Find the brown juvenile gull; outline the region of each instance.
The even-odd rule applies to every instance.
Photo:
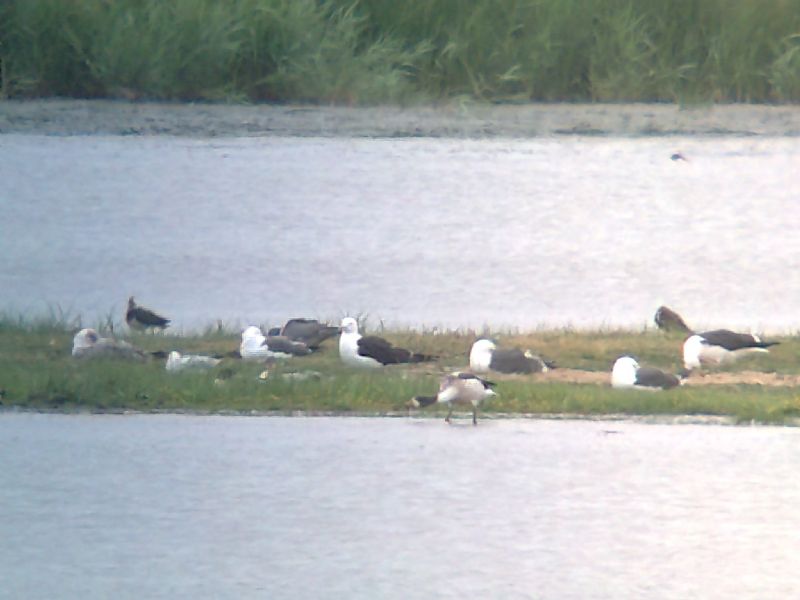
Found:
[[[445,420],[449,424],[454,405],[472,405],[473,425],[477,425],[477,410],[482,401],[496,395],[492,387],[496,384],[471,373],[463,372],[455,372],[445,376],[441,379],[438,393],[434,396],[415,396],[407,404],[408,408],[421,408],[435,404],[446,404],[450,407]]]
[[[676,312],[665,306],[660,306],[657,310],[654,316],[654,321],[659,328],[666,331],[678,331],[686,333],[691,333],[691,330],[680,316]]]
[[[169,326],[170,320],[146,308],[136,305],[133,295],[128,300],[128,307],[126,313],[126,322],[131,329],[142,331],[150,329],[158,329],[162,330]]]

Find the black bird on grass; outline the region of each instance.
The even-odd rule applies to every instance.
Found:
[[[145,331],[149,329],[155,330],[156,329],[163,330],[169,326],[170,320],[148,309],[136,304],[132,295],[128,302],[128,306],[125,320],[129,327],[141,331]]]

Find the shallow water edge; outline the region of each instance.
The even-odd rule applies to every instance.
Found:
[[[210,410],[190,409],[136,410],[124,408],[60,410],[56,408],[33,408],[14,406],[0,408],[0,416],[14,414],[41,414],[86,416],[121,415],[174,415],[192,417],[218,416],[223,417],[290,418],[333,418],[378,419],[441,420],[443,414],[430,413],[409,415],[404,411],[367,411],[275,410],[266,411],[252,410]],[[729,415],[695,414],[671,415],[666,414],[634,415],[614,413],[603,414],[555,413],[499,413],[479,413],[479,421],[537,420],[546,421],[607,422],[659,425],[759,426],[768,427],[800,427],[800,418],[788,419],[781,423],[765,423],[754,421],[743,422]],[[454,422],[468,424],[467,412],[461,416],[455,412]]]
[[[683,106],[672,104],[545,104],[499,105],[466,103],[431,106],[340,107],[292,105],[237,105],[178,103],[142,103],[106,100],[0,100],[0,134],[12,133],[58,135],[157,135],[199,137],[350,137],[519,138],[550,136],[666,136],[679,135],[702,136],[800,136],[800,107],[744,104]]]

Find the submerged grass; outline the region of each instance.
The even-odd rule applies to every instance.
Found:
[[[361,0],[70,0],[8,0],[0,5],[0,72],[4,96],[56,96],[313,102],[359,104],[468,97],[494,101],[564,101],[792,102],[800,99],[800,0],[761,3],[750,0],[639,0]]]
[[[34,321],[0,315],[0,401],[4,406],[35,410],[78,411],[116,411],[281,412],[386,413],[401,412],[412,395],[433,393],[441,373],[467,365],[467,352],[477,333],[473,331],[444,332],[380,331],[391,341],[440,356],[437,364],[390,367],[377,372],[354,371],[341,366],[334,339],[317,354],[272,365],[265,381],[259,377],[265,366],[228,358],[211,372],[170,374],[161,359],[139,364],[109,360],[87,362],[71,359],[70,352],[75,320],[56,314]],[[800,415],[800,388],[751,385],[688,386],[662,393],[614,390],[607,385],[544,381],[534,376],[496,376],[498,397],[485,406],[482,412],[589,415],[725,415],[741,422],[786,423]],[[678,369],[681,339],[655,331],[600,330],[596,331],[543,330],[531,332],[493,332],[502,344],[530,348],[557,362],[560,367],[607,373],[617,355],[631,353],[646,364],[672,370]],[[194,335],[134,335],[130,340],[142,349],[224,354],[239,346],[237,332],[211,331]],[[775,371],[789,375],[800,373],[796,359],[800,346],[796,337],[785,337],[771,353],[739,363],[739,369]],[[425,413],[443,414],[431,409]]]

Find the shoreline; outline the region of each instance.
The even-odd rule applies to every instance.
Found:
[[[459,105],[397,107],[393,106],[365,107],[173,103],[96,100],[45,99],[41,100],[0,100],[0,134],[72,136],[97,135],[124,136],[235,137],[471,138],[486,139],[576,136],[737,136],[800,137],[800,106],[734,104],[681,107],[673,104],[534,104],[512,105],[466,103]]]
[[[380,418],[419,420],[440,420],[443,416],[434,412],[408,414],[404,411],[368,411],[276,410],[267,411],[251,410],[226,410],[170,409],[136,410],[132,409],[74,410],[45,409],[16,406],[0,407],[0,416],[8,414],[30,414],[76,416],[164,416],[210,417],[295,418],[352,418],[357,419]],[[614,423],[625,422],[640,424],[665,425],[699,425],[741,427],[746,426],[779,427],[800,427],[800,419],[788,420],[782,423],[740,422],[735,417],[727,415],[699,414],[684,414],[678,415],[662,414],[640,415],[619,413],[597,414],[563,413],[531,413],[481,412],[478,420],[523,420],[610,422]],[[459,419],[457,410],[455,420]]]

